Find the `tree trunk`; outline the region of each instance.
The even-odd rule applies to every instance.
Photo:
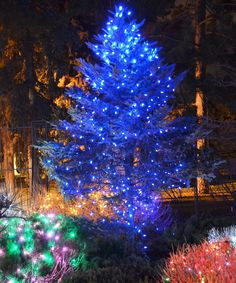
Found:
[[[135,222],[135,217],[134,204],[133,186],[132,181],[132,169],[134,165],[134,160],[133,153],[130,153],[126,155],[125,160],[125,165],[124,167],[125,171],[125,175],[127,179],[127,186],[129,186],[129,190],[126,195],[127,199],[128,209],[128,220],[133,230],[134,230]]]
[[[36,72],[35,74],[34,57],[34,39],[30,33],[30,31],[27,31],[27,36],[23,46],[23,56],[25,59],[25,82],[27,89],[28,101],[30,109],[30,113],[28,119],[28,120],[32,120],[34,114],[35,94],[35,87],[37,79]]]
[[[1,134],[2,145],[3,155],[3,173],[5,180],[6,189],[13,192],[15,187],[14,176],[14,147],[13,138],[14,136],[10,128],[12,125],[11,120],[12,122],[12,97],[11,93],[3,94],[0,100],[1,118],[2,119],[0,127],[2,127]]]
[[[15,188],[14,175],[14,161],[13,138],[13,134],[9,128],[3,128],[2,133],[2,137],[3,157],[3,173],[5,180],[5,184],[7,191],[14,192]]]
[[[27,151],[28,169],[28,175],[29,181],[28,179],[29,189],[29,200],[27,196],[27,205],[29,205],[31,204],[31,200],[33,200],[34,196],[33,180],[33,176],[32,159],[32,142],[31,133],[31,129],[30,127],[27,131]]]
[[[36,76],[34,62],[34,45],[33,38],[28,30],[27,35],[27,42],[25,43],[24,50],[25,63],[26,69],[26,81],[28,92],[29,110],[30,108],[29,114],[28,121],[32,121],[33,120],[35,115],[34,111],[35,107],[35,90]],[[29,129],[26,134],[27,135],[26,139],[27,149],[28,171],[28,175],[29,181],[28,179],[29,189],[29,198],[31,199],[33,192],[32,168],[32,152],[31,147],[32,145],[31,130]],[[29,200],[27,196],[27,204],[29,204]]]
[[[195,102],[197,110],[197,115],[199,119],[200,124],[204,115],[204,99],[205,101],[204,94],[202,88],[202,82],[205,76],[205,67],[204,63],[202,59],[202,45],[205,38],[205,29],[206,7],[206,0],[195,0],[195,49],[196,53],[195,66],[195,73],[196,87],[195,98],[196,98]],[[204,179],[199,176],[196,181],[196,187],[195,198],[196,204],[198,201],[198,194],[205,192],[206,187],[206,183]],[[205,144],[205,140],[200,138],[197,142],[197,148],[200,152],[204,148]]]

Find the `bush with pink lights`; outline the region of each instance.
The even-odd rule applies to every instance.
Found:
[[[164,272],[163,282],[179,283],[184,282],[192,283],[197,282],[205,283],[209,282],[220,283],[222,282],[227,283],[235,282],[236,274],[236,229],[232,227],[224,230],[220,232],[214,229],[210,233],[208,241],[205,241],[199,245],[186,245],[176,253],[171,255],[170,259],[167,262]]]
[[[73,220],[56,214],[37,214],[26,220],[18,218],[5,219],[0,222],[0,282],[16,283],[25,282],[48,282],[60,282],[64,275],[76,269],[85,267],[86,263],[85,254],[85,243],[81,240],[79,229]]]

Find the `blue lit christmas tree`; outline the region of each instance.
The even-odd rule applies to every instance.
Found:
[[[96,191],[103,192],[106,199],[112,205],[117,217],[139,231],[145,221],[147,215],[158,207],[158,191],[179,185],[182,181],[178,177],[183,165],[177,157],[173,156],[171,148],[167,148],[168,142],[168,137],[173,129],[173,125],[167,117],[170,110],[170,100],[173,96],[177,85],[182,80],[183,74],[177,77],[173,75],[174,65],[167,65],[159,55],[160,48],[144,40],[140,34],[140,28],[144,22],[138,23],[132,19],[132,12],[119,5],[111,15],[103,32],[95,37],[95,43],[88,43],[88,47],[94,52],[98,60],[98,64],[92,64],[81,60],[79,69],[90,87],[88,91],[76,88],[70,89],[66,94],[73,102],[69,112],[71,120],[58,122],[56,129],[62,133],[62,137],[56,141],[46,142],[41,148],[44,153],[43,164],[49,174],[50,178],[56,180],[64,194],[69,197],[89,198],[89,194]]]

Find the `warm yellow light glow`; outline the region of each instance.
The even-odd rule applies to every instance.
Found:
[[[200,79],[202,74],[202,64],[199,60],[198,62],[197,60],[195,70],[195,75],[196,79]]]
[[[197,89],[196,92],[196,99],[195,103],[197,110],[197,115],[198,117],[202,117],[204,115],[203,102],[203,92],[199,89]]]
[[[14,165],[14,174],[15,176],[19,176],[20,174],[20,173],[17,169],[17,157],[15,152],[14,155],[13,159]]]
[[[37,212],[40,213],[40,212],[45,213],[49,212],[60,213],[70,216],[85,217],[95,221],[102,218],[109,218],[114,216],[113,212],[112,207],[103,197],[102,192],[97,192],[91,193],[88,200],[83,198],[79,198],[72,200],[65,200],[61,192],[55,188],[51,188],[49,192],[45,192],[38,196],[35,202],[31,207],[27,207],[27,211],[29,214]]]
[[[67,109],[71,106],[71,100],[68,98],[64,96],[61,96],[55,99],[54,100],[55,105],[56,105],[61,108],[64,107]]]

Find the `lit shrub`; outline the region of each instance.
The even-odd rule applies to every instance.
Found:
[[[171,256],[167,262],[163,274],[163,282],[180,283],[193,283],[197,282],[206,283],[230,283],[235,282],[236,274],[236,250],[232,243],[226,239],[216,242],[212,242],[206,241],[199,245],[192,245],[194,246],[186,245],[176,253],[171,255]]]
[[[87,264],[85,257],[85,243],[81,240],[79,228],[73,220],[67,217],[51,213],[52,214],[38,214],[34,215],[28,219],[23,219],[14,217],[9,219],[3,219],[0,223],[0,282],[45,282],[49,283],[61,281],[64,275]]]

